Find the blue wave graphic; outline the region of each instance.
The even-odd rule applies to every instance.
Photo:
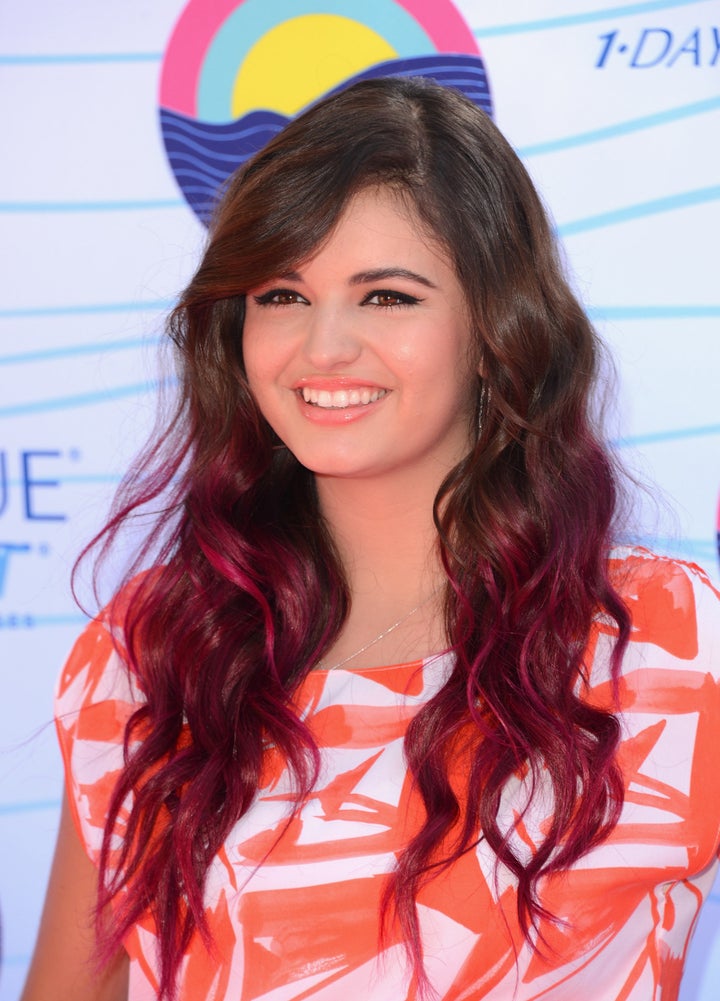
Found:
[[[207,225],[225,183],[234,170],[267,144],[288,122],[284,116],[268,111],[254,111],[231,123],[219,124],[201,122],[178,113],[160,108],[161,128],[168,158],[175,177],[188,204],[202,222]]]
[[[281,114],[266,110],[255,110],[232,122],[220,124],[203,122],[161,107],[160,112],[161,129],[168,159],[179,186],[188,204],[203,224],[207,225],[228,179],[234,171],[269,142],[291,120]],[[483,60],[479,56],[441,53],[380,63],[350,78],[332,92],[337,92],[358,81],[386,76],[423,76],[459,90],[492,117],[492,100]]]
[[[379,63],[356,75],[329,93],[337,93],[353,83],[362,80],[391,76],[409,77],[414,76],[429,78],[442,85],[452,87],[458,90],[479,106],[491,117],[493,112],[488,79],[482,59],[475,55],[439,53],[435,54]]]

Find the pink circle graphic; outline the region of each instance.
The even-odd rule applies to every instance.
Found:
[[[189,0],[174,28],[166,50],[160,86],[159,102],[161,106],[191,116],[197,116],[197,88],[206,55],[218,31],[236,11],[247,4],[247,0],[219,0],[209,5],[206,0]],[[424,28],[437,52],[480,55],[475,37],[455,6],[446,0],[429,3],[425,0],[383,0],[383,5],[389,8],[391,3],[400,8]],[[358,18],[358,4],[351,1],[341,6]],[[287,4],[269,3],[270,8],[275,7],[279,21],[282,9],[287,9]],[[323,6],[315,4],[311,9],[320,12]],[[294,3],[295,13],[302,6]]]
[[[197,216],[206,224],[222,187],[230,174],[290,121],[286,108],[253,92],[251,105],[244,101],[241,114],[235,114],[239,74],[251,63],[245,58],[283,33],[302,32],[292,54],[303,53],[302,42],[307,42],[309,17],[343,29],[333,50],[333,69],[340,77],[327,87],[327,80],[317,83],[310,53],[307,66],[288,72],[279,59],[272,88],[275,94],[297,91],[300,82],[308,104],[359,79],[393,75],[423,75],[460,90],[492,116],[492,102],[484,64],[472,31],[450,0],[364,0],[362,5],[353,0],[214,0],[190,0],[182,11],[169,40],[163,62],[159,94],[161,129],[168,159],[182,193]],[[386,55],[376,62],[370,56],[358,71],[358,55],[347,42],[354,32],[364,39],[371,38]],[[348,66],[345,74],[344,61],[346,51]]]

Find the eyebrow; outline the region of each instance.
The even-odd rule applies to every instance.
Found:
[[[425,276],[404,268],[391,266],[373,269],[357,273],[349,278],[349,285],[354,286],[381,281],[392,278],[398,278],[410,280],[429,288],[434,289],[438,287]],[[302,281],[302,276],[299,272],[292,270],[279,275],[280,279],[295,281]]]
[[[398,278],[410,280],[429,288],[434,289],[438,286],[422,275],[407,269],[398,267],[384,267],[361,272],[354,275],[350,278],[349,283],[354,286],[357,285],[376,282],[392,278]]]

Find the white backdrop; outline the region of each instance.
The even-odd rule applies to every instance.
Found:
[[[79,547],[100,524],[116,481],[148,429],[154,413],[155,354],[165,310],[194,268],[205,232],[183,199],[166,157],[158,120],[158,87],[168,42],[187,0],[30,0],[0,5],[0,177],[0,717],[0,905],[4,930],[0,1001],[16,1000],[35,934],[53,844],[61,786],[61,767],[50,722],[52,689],[58,669],[83,621],[69,594],[68,571]],[[576,286],[617,358],[621,396],[613,431],[629,465],[654,481],[677,515],[658,524],[643,512],[642,532],[654,536],[654,547],[701,562],[717,578],[716,508],[720,471],[718,232],[720,228],[720,1],[688,0],[604,4],[597,0],[463,0],[455,4],[478,41],[489,77],[496,120],[530,168],[556,221]],[[702,916],[688,963],[682,1001],[716,1001],[720,990],[720,895],[716,890]],[[265,0],[263,7],[282,19],[314,6],[301,0]],[[370,0],[346,0],[345,12],[363,11]],[[234,5],[228,0],[207,1],[208,11]]]

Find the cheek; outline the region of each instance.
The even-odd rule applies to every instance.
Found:
[[[274,397],[267,381],[260,372],[254,371],[247,372],[247,380],[250,393],[254,401],[256,406],[266,421],[272,425],[274,423],[276,406]]]
[[[289,323],[274,323],[255,317],[247,317],[242,338],[242,353],[245,369],[249,377],[259,380],[275,379],[280,376],[297,351],[297,337]]]
[[[423,362],[428,356],[431,343],[423,335],[422,331],[416,330],[410,332],[408,336],[398,340],[386,349],[387,355],[394,363],[402,366],[406,371]]]
[[[255,327],[250,318],[246,316],[243,327],[241,339],[241,351],[246,370],[249,362],[252,366],[252,361],[256,354],[258,339],[254,331]]]
[[[287,381],[285,377],[284,358],[276,339],[268,337],[265,331],[251,329],[243,335],[243,360],[247,386],[257,408],[265,420],[279,436],[283,437],[288,408],[292,399],[284,387]],[[268,344],[274,345],[269,349]]]
[[[267,340],[251,329],[245,329],[243,336],[242,352],[244,367],[250,388],[254,395],[261,391],[269,376],[272,362],[272,356],[266,349]]]
[[[266,392],[267,380],[263,373],[262,366],[253,351],[251,345],[246,348],[244,344],[243,355],[243,360],[246,379],[249,391],[261,413],[267,418],[266,409]]]
[[[438,378],[442,375],[456,385],[466,384],[471,374],[476,373],[476,366],[471,362],[472,348],[471,336],[466,326],[458,323],[449,322],[443,326],[435,329],[426,344],[426,352],[421,360],[426,368],[434,372]]]

